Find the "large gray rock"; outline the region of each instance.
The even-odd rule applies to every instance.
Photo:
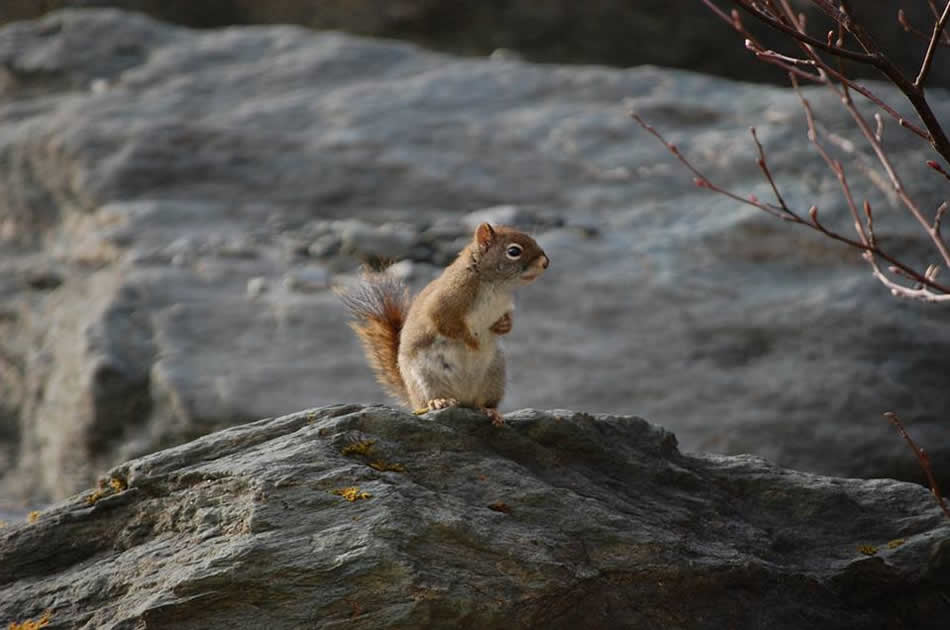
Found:
[[[834,178],[809,149],[794,93],[647,67],[628,71],[534,65],[513,61],[453,59],[402,44],[282,27],[193,32],[116,11],[70,11],[0,29],[0,235],[0,461],[6,497],[65,497],[90,484],[109,466],[243,421],[341,401],[384,400],[327,285],[342,281],[363,261],[406,252],[413,263],[399,268],[418,288],[468,240],[476,216],[509,216],[537,234],[554,262],[543,280],[524,291],[507,344],[511,380],[504,408],[559,405],[622,413],[633,410],[676,431],[685,449],[758,453],[784,465],[830,474],[921,478],[917,463],[880,414],[890,409],[901,413],[945,480],[950,476],[950,442],[943,413],[950,408],[950,336],[945,311],[890,299],[853,251],[703,192],[625,114],[634,106],[725,184],[766,197],[745,127],[755,122],[790,202],[802,208],[816,201],[827,224],[850,229]],[[943,181],[921,165],[927,154],[915,139],[891,126],[885,137],[911,191],[929,208],[944,198]],[[872,199],[883,238],[904,254],[929,249],[916,227],[880,192],[851,170],[856,193]],[[840,131],[849,126],[835,99],[815,90],[809,94],[823,124]],[[929,92],[940,117],[948,118],[950,101],[938,90]]]
[[[506,427],[496,430],[480,412],[447,409],[421,418],[381,407],[338,405],[239,426],[113,468],[105,478],[116,487],[69,498],[28,522],[0,529],[0,622],[34,620],[50,610],[51,628],[212,630],[220,628],[527,628],[800,629],[945,628],[950,570],[950,526],[924,487],[890,480],[837,479],[783,470],[755,457],[689,456],[678,453],[675,436],[638,418],[524,410],[508,415]]]

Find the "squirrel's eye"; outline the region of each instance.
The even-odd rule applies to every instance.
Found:
[[[523,251],[523,249],[520,245],[514,244],[508,247],[506,251],[507,258],[516,259],[520,257]]]

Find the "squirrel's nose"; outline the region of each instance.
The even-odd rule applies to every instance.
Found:
[[[543,269],[547,269],[550,263],[549,259],[546,255],[542,254],[542,260],[541,265]]]

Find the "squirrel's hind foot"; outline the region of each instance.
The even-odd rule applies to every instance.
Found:
[[[454,398],[437,398],[426,401],[426,408],[422,412],[430,411],[460,406],[459,401]]]
[[[504,418],[497,408],[492,408],[486,407],[481,409],[489,418],[491,421],[493,426],[499,427],[504,426]]]

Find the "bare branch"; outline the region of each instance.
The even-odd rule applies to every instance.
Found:
[[[932,34],[923,60],[917,77],[913,82],[914,87],[920,89],[923,85],[930,70],[932,63],[935,50],[940,36],[943,31],[950,13],[950,1],[948,1],[942,13],[934,26]]]
[[[873,132],[865,119],[856,108],[849,95],[845,93],[842,99],[843,104],[852,117],[878,157],[880,162],[892,183],[898,197],[904,205],[921,225],[932,240],[947,266],[950,267],[950,249],[947,244],[938,233],[933,230],[930,223],[923,215],[917,204],[907,193],[900,178],[883,148],[882,144],[876,140]]]
[[[932,33],[926,33],[910,24],[903,10],[902,8],[898,12],[898,21],[905,31],[925,41],[929,41],[931,37]],[[941,46],[950,46],[950,37],[945,31],[941,34],[937,44]],[[930,1],[931,8],[936,12],[936,8],[932,1]],[[935,13],[935,19],[939,19],[939,13]]]
[[[933,160],[929,160],[926,162],[927,166],[928,166],[944,176],[946,178],[950,181],[950,173],[943,169],[943,168],[937,161]]]
[[[859,52],[836,45],[833,41],[823,41],[807,34],[802,23],[796,18],[786,0],[778,0],[782,10],[777,11],[772,0],[766,0],[765,5],[755,0],[732,0],[733,4],[744,12],[776,30],[785,33],[801,44],[814,60],[825,69],[830,68],[814,51],[819,50],[840,58],[858,62],[875,68],[883,74],[902,91],[919,116],[929,135],[928,140],[935,150],[950,162],[950,142],[924,95],[922,84],[915,84],[885,55],[881,52],[865,30],[852,19],[849,12],[830,11],[831,4],[825,0],[810,0],[827,12],[856,39],[866,52]],[[735,28],[734,19],[729,22]],[[709,0],[701,0],[708,5]]]
[[[763,147],[758,138],[755,128],[751,126],[750,131],[758,151],[758,158],[757,163],[768,181],[781,208],[786,212],[790,212],[787,205],[777,187],[767,163],[765,153]]]
[[[925,451],[917,445],[907,432],[902,422],[895,412],[886,412],[882,415],[887,418],[909,445],[916,457],[927,478],[932,493],[938,505],[948,519],[950,519],[950,509],[948,509],[932,470],[929,457]]]
[[[694,183],[699,187],[708,189],[733,199],[741,203],[754,206],[778,218],[795,222],[804,222],[795,213],[788,209],[761,202],[753,196],[743,197],[714,184],[681,153],[676,145],[668,141],[653,127],[646,122],[635,112],[630,112],[630,116],[643,128],[658,139],[676,159],[680,161],[694,176]]]
[[[933,230],[938,234],[940,234],[941,227],[941,223],[943,216],[946,212],[950,205],[947,201],[943,201],[938,207],[936,211],[934,220],[933,225]]]
[[[744,38],[745,46],[759,59],[786,70],[799,96],[805,113],[809,140],[838,180],[858,238],[847,237],[825,226],[819,219],[817,207],[811,207],[806,218],[788,206],[769,167],[765,150],[754,127],[751,131],[757,152],[757,164],[775,196],[775,203],[762,202],[753,195],[742,196],[713,183],[686,158],[674,144],[668,142],[652,127],[634,113],[633,118],[646,130],[653,135],[693,174],[696,185],[757,208],[777,218],[805,226],[862,251],[875,276],[895,295],[931,302],[950,302],[950,287],[935,280],[942,267],[950,268],[950,247],[941,235],[940,224],[949,204],[940,205],[932,219],[927,218],[905,189],[902,180],[883,146],[883,119],[879,113],[874,114],[873,126],[857,108],[852,97],[852,91],[861,95],[904,127],[928,142],[942,156],[950,163],[950,143],[924,97],[923,84],[933,63],[934,49],[942,40],[950,41],[944,27],[950,16],[950,0],[937,18],[917,80],[912,81],[883,54],[868,32],[854,19],[849,0],[809,0],[812,4],[831,18],[836,26],[821,39],[806,33],[805,14],[794,11],[789,0],[730,0],[735,9],[727,13],[712,0],[699,0]],[[826,132],[823,137],[856,157],[859,166],[874,184],[909,212],[927,233],[940,255],[942,266],[930,264],[921,272],[902,262],[881,248],[875,236],[870,204],[865,200],[861,207],[856,201],[842,164],[829,153],[820,139],[819,127],[809,102],[799,90],[798,78],[826,86],[836,95],[857,126],[872,150],[883,172],[871,167],[848,139]],[[842,63],[846,60],[858,62],[880,70],[903,93],[920,117],[922,127],[906,119],[869,89],[848,77]],[[764,48],[743,24],[740,11],[789,36],[800,48],[802,56],[793,56]],[[929,165],[950,180],[950,174],[932,160]],[[823,52],[837,59],[837,69],[822,57]],[[856,42],[862,50],[845,47],[848,41]],[[910,27],[902,13],[899,18],[906,29]],[[936,15],[937,9],[933,1],[927,0]]]
[[[698,186],[723,195],[743,204],[755,207],[779,219],[806,226],[822,233],[828,237],[870,254],[872,258],[877,256],[899,269],[916,282],[927,287],[918,294],[914,293],[903,293],[908,288],[897,284],[883,276],[889,289],[901,296],[932,302],[950,302],[950,288],[924,276],[877,246],[873,239],[873,234],[867,232],[857,217],[857,211],[853,212],[860,240],[853,239],[828,229],[812,216],[812,209],[809,210],[810,220],[802,218],[799,213],[784,205],[769,204],[758,199],[753,195],[742,196],[716,184],[686,158],[676,145],[668,141],[653,127],[645,121],[635,112],[630,112],[631,116],[641,127],[659,140],[675,158],[683,164],[694,176],[694,183]],[[850,190],[839,163],[838,168],[841,174],[839,180],[844,179],[843,187],[848,191],[846,197],[850,198]],[[764,155],[760,153],[762,171],[768,170]],[[874,263],[873,268],[877,273],[881,271]],[[849,207],[854,205],[853,197],[849,202]],[[780,203],[784,204],[784,200],[780,198]]]
[[[925,139],[950,162],[950,140],[947,140],[941,126],[921,93],[913,95],[908,93],[908,89],[914,92],[918,90],[892,63],[889,71],[893,74],[900,75],[900,82],[894,78],[889,76],[894,84],[899,87],[914,107],[925,124],[926,130],[903,117],[896,110],[885,103],[868,89],[847,77],[841,72],[832,68],[818,58],[825,70],[835,78],[880,107],[897,121],[903,127]],[[729,16],[710,0],[699,0],[741,35],[746,42],[746,46],[759,58],[790,72],[792,66],[803,65],[816,66],[815,59],[798,59],[779,54],[762,46],[743,25],[738,13],[734,8]],[[808,47],[808,43],[795,36],[804,32],[804,14],[796,19],[798,26],[784,26],[781,30],[791,35],[815,56],[814,49]],[[816,82],[823,83],[818,77],[796,69],[795,73],[801,78]],[[745,6],[746,0],[733,0],[734,4],[753,14],[756,10]],[[808,38],[821,44],[823,49],[829,47],[839,49],[841,47]],[[792,15],[790,7],[785,3],[789,15]],[[783,16],[788,22],[789,16]],[[944,147],[945,153],[938,147]]]

